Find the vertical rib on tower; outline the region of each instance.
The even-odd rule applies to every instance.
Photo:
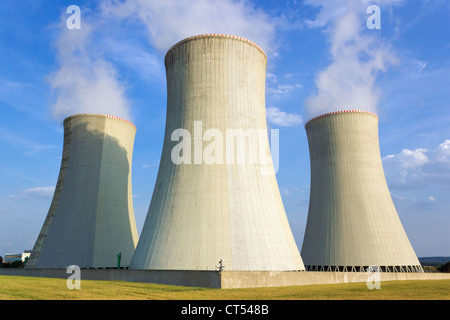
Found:
[[[186,39],[178,43],[169,50],[165,58],[168,94],[166,127],[163,150],[157,179],[148,213],[130,268],[137,269],[190,270],[214,270],[222,258],[226,270],[304,270],[304,266],[290,229],[281,199],[272,163],[267,167],[247,161],[243,164],[226,163],[226,154],[231,151],[223,139],[223,155],[221,164],[219,155],[215,153],[217,163],[209,164],[196,156],[196,145],[204,140],[201,152],[221,138],[217,135],[208,138],[202,134],[212,128],[225,139],[227,130],[231,129],[264,133],[263,146],[268,151],[268,140],[265,113],[265,73],[267,60],[263,51],[255,44],[243,38],[224,35],[203,35]],[[172,134],[178,129],[185,129],[190,133],[192,153],[188,163],[174,164],[170,155],[179,141],[172,141]],[[200,137],[196,132],[194,121],[201,126]],[[183,141],[190,138],[184,134]],[[262,169],[270,169],[269,174]]]
[[[422,268],[406,235],[391,198],[385,178],[380,155],[378,135],[378,117],[370,112],[353,110],[329,113],[315,118],[308,122],[305,127],[307,133],[310,152],[311,170],[311,184],[309,209],[306,229],[301,253],[307,269],[311,271],[364,271],[371,265],[380,267],[384,272],[423,272]]]
[[[127,121],[114,117],[90,114],[81,114],[68,117],[64,122],[64,145],[60,173],[51,206],[26,267],[31,268],[63,268],[74,264],[81,268],[98,267],[117,267],[117,255],[121,252],[121,266],[128,266],[138,239],[132,201],[131,174],[132,154],[136,130],[135,126]]]

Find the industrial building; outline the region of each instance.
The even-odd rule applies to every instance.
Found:
[[[24,252],[20,253],[7,253],[3,258],[3,263],[10,263],[16,261],[22,261],[22,262],[26,261],[26,259],[30,257],[31,253],[31,250],[25,250]],[[0,263],[2,262],[1,260]]]
[[[38,275],[53,274],[51,270],[74,265],[84,268],[115,268],[120,265],[130,270],[104,270],[98,273],[86,273],[91,277],[198,286],[228,287],[274,286],[313,283],[335,283],[361,281],[368,266],[376,266],[379,271],[391,273],[391,279],[413,279],[405,273],[423,273],[422,268],[404,230],[389,193],[381,161],[378,136],[378,116],[370,112],[357,110],[332,112],[313,118],[305,125],[310,153],[311,169],[310,204],[301,255],[290,228],[276,179],[265,114],[265,86],[267,58],[260,46],[244,38],[219,34],[206,34],[183,39],[167,51],[165,58],[167,85],[167,109],[165,133],[159,169],[148,211],[139,240],[134,217],[131,189],[131,164],[136,127],[128,121],[111,116],[88,114],[69,116],[64,122],[64,145],[60,173],[51,206],[26,267]],[[333,272],[326,275],[319,272],[295,272],[304,270]]]
[[[26,268],[64,268],[70,265],[76,265],[82,268],[104,268],[117,267],[119,261],[122,266],[128,266],[138,240],[138,236],[132,203],[131,170],[133,148],[136,129],[133,124],[125,120],[110,116],[93,114],[78,114],[64,119],[64,144],[60,171],[52,202],[48,213],[33,249]]]
[[[410,243],[392,201],[383,170],[379,147],[378,124],[378,116],[367,111],[351,110],[328,113],[312,119],[305,125],[310,152],[311,176],[310,201],[307,222],[301,254],[308,271],[365,271],[370,266],[377,266],[381,272],[424,272]]]
[[[262,163],[260,158],[251,160],[256,141],[247,138],[253,134],[259,135],[258,148],[270,156],[265,110],[265,85],[267,58],[262,49],[247,39],[226,35],[210,34],[187,38],[174,45],[165,56],[168,96],[165,135],[159,170],[150,205],[140,238],[130,265],[130,269],[171,270],[250,270],[296,271],[305,269],[290,228],[280,195],[272,162]],[[234,137],[236,143],[230,148],[230,143],[219,143],[232,130],[245,135]],[[245,150],[241,154],[237,147],[239,139],[247,139]],[[245,161],[237,159],[245,154]],[[214,145],[215,152],[209,152]]]

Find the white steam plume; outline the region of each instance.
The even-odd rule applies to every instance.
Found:
[[[60,32],[56,41],[58,69],[47,77],[54,96],[54,102],[51,107],[52,115],[58,122],[70,115],[81,113],[91,113],[106,114],[124,118],[131,121],[129,104],[125,96],[125,87],[119,82],[118,75],[114,67],[101,57],[101,51],[97,48],[92,40],[95,27],[87,21],[87,14],[83,14],[81,29],[68,30],[65,16],[58,27]]]
[[[202,34],[230,34],[246,38],[258,44],[269,54],[274,50],[273,41],[275,33],[274,25],[270,21],[269,16],[246,1],[220,0],[194,0],[190,1],[168,0],[163,1],[157,0],[128,0],[122,1],[110,0],[103,3],[102,10],[105,16],[112,16],[124,18],[137,16],[147,28],[150,41],[154,47],[161,51],[167,50],[177,42],[191,36]]]
[[[335,1],[321,0],[306,0],[304,3],[321,8],[315,20],[311,20],[306,22],[310,28],[325,27],[330,45],[331,64],[317,75],[315,81],[317,91],[306,99],[305,104],[309,116],[313,117],[328,112],[350,109],[361,109],[377,113],[380,96],[380,92],[375,83],[378,75],[382,72],[386,72],[389,66],[396,63],[396,57],[389,45],[376,36],[379,31],[367,29],[366,22],[368,16],[367,9],[370,4],[391,5],[397,5],[404,1],[396,0],[382,0],[369,2],[364,0],[339,0]]]
[[[154,0],[105,0],[100,3],[100,12],[95,12],[81,8],[82,21],[81,29],[69,30],[66,26],[67,14],[62,17],[59,27],[59,35],[56,42],[58,69],[48,76],[48,80],[54,95],[54,103],[51,108],[53,116],[59,120],[76,113],[94,113],[109,114],[131,120],[129,103],[125,95],[126,87],[121,81],[114,65],[104,58],[108,45],[114,42],[105,30],[112,30],[117,25],[129,18],[142,24],[147,32],[151,45],[163,54],[175,43],[189,36],[207,33],[218,33],[231,34],[247,38],[261,46],[269,54],[274,52],[275,27],[269,20],[269,16],[246,1],[222,0],[196,0],[188,1],[168,0],[164,1]],[[124,58],[122,54],[119,60],[124,64],[128,61],[136,62],[139,57],[133,56]],[[121,54],[116,45],[108,54]],[[148,57],[153,58],[152,52],[147,54],[145,62],[150,62]],[[136,52],[133,47],[126,52]],[[132,44],[127,42],[127,46]]]

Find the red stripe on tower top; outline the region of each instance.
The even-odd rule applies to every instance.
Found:
[[[231,38],[246,42],[250,44],[258,49],[263,53],[267,60],[267,56],[263,49],[258,45],[252,41],[245,38],[232,35],[224,34],[199,34],[201,35],[197,35],[186,38],[180,41],[174,45],[167,51],[166,55],[172,50],[178,46],[184,43],[194,39],[201,38],[213,37],[226,38]]]
[[[340,110],[338,111],[330,112],[323,114],[322,114],[311,119],[305,124],[305,127],[311,122],[320,118],[330,115],[345,113],[365,113],[370,114],[378,118],[378,116],[374,113],[369,111],[363,110]]]
[[[128,123],[136,127],[133,123],[127,120],[116,116],[108,115],[105,114],[105,118],[106,117],[117,119]]]

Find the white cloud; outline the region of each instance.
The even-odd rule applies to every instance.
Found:
[[[269,107],[267,108],[266,109],[266,114],[268,121],[274,124],[281,126],[294,126],[302,123],[303,121],[302,117],[300,115],[294,114],[290,114],[282,111],[275,107]]]
[[[404,149],[400,153],[393,155],[388,155],[382,159],[386,177],[389,183],[393,188],[404,189],[418,189],[433,186],[438,186],[450,189],[450,140],[446,140],[434,149],[429,149],[419,148],[414,150]]]
[[[35,187],[23,190],[20,194],[12,195],[9,196],[9,200],[12,201],[10,204],[14,203],[14,201],[25,199],[31,199],[31,198],[35,199],[42,198],[46,199],[53,196],[55,188],[54,186],[47,186],[43,187]]]
[[[299,83],[279,83],[278,78],[274,73],[268,72],[266,76],[267,82],[267,94],[284,95],[289,93],[293,91],[292,90],[304,88],[302,87],[304,86]],[[288,79],[293,77],[293,75],[292,74],[288,74],[284,77]]]
[[[305,21],[306,25],[311,28],[322,27],[326,26],[330,21],[334,20],[338,17],[346,12],[346,6],[347,0],[336,0],[332,1],[326,0],[305,0],[304,4],[322,8],[314,20],[309,19]]]
[[[419,167],[423,165],[429,161],[429,159],[426,154],[429,151],[426,149],[420,149],[412,150],[404,149],[397,155],[391,155],[387,156],[387,159],[393,160],[397,161],[402,168],[407,169]]]
[[[24,190],[24,194],[36,196],[45,196],[43,197],[51,196],[54,194],[55,188],[54,186],[49,186],[45,187],[37,187],[31,188]]]
[[[258,44],[269,54],[275,52],[273,43],[275,31],[274,25],[267,14],[256,8],[249,1],[217,0],[200,0],[186,1],[168,0],[164,1],[154,0],[150,1],[138,0],[126,0],[122,2],[111,0],[103,2],[101,7],[105,16],[109,17],[113,16],[123,19],[130,17],[138,17],[147,28],[150,42],[159,50],[166,51],[175,43],[185,38],[193,35],[214,33],[223,34],[230,34],[246,38]]]
[[[436,151],[436,157],[437,161],[442,162],[450,162],[450,139],[448,139],[439,145]]]
[[[396,6],[404,4],[407,0],[332,0],[334,1],[326,0],[304,0],[304,4],[322,8],[314,20],[305,20],[306,25],[312,28],[323,27],[327,25],[332,21],[336,19],[350,10],[349,7],[350,6],[354,8],[358,7],[366,13],[367,7],[371,5],[377,5],[385,7],[388,6]]]
[[[108,54],[115,63],[123,65],[137,73],[142,79],[147,80],[165,81],[165,72],[162,60],[158,55],[151,52],[150,49],[145,47],[141,44],[131,40],[117,39],[109,38],[102,42]]]
[[[304,3],[321,8],[315,19],[306,21],[307,26],[311,28],[326,27],[330,48],[331,64],[317,75],[315,81],[317,91],[309,96],[305,102],[310,117],[332,111],[347,109],[360,109],[377,112],[377,107],[380,97],[379,91],[375,84],[377,76],[382,72],[386,72],[389,66],[397,62],[396,57],[389,45],[376,36],[376,31],[367,32],[365,22],[368,17],[366,10],[369,4],[364,0],[342,0],[336,1],[314,0],[308,0]],[[384,5],[399,5],[402,1],[390,0],[374,2]]]
[[[59,34],[55,43],[59,68],[47,77],[54,97],[51,108],[53,116],[58,120],[77,113],[97,113],[113,115],[131,120],[131,107],[126,95],[128,87],[117,70],[123,67],[133,70],[144,80],[164,80],[164,65],[160,55],[177,42],[189,36],[208,33],[218,33],[231,34],[244,37],[258,44],[269,54],[275,54],[275,24],[265,12],[255,7],[251,2],[230,0],[160,1],[126,0],[121,1],[107,0],[100,3],[100,11],[96,12],[81,8],[82,14],[81,29],[68,30],[66,26],[67,15],[62,16],[58,26]],[[132,23],[134,33],[140,36],[142,32],[148,36],[149,43],[145,45],[134,40],[122,37],[129,31]],[[291,89],[291,85],[281,85],[277,90],[284,93]]]
[[[414,59],[413,62],[416,68],[419,73],[423,71],[428,66],[428,62],[417,59]]]
[[[274,87],[268,87],[267,93],[279,94],[286,94],[290,92],[294,89],[298,89],[304,87],[300,84],[297,83],[293,84],[278,84]]]
[[[51,109],[53,117],[60,121],[70,115],[78,113],[97,113],[114,115],[131,121],[131,106],[126,96],[127,86],[118,71],[117,67],[124,67],[132,70],[145,80],[151,79],[161,81],[164,76],[164,67],[161,58],[157,56],[164,52],[177,42],[192,35],[207,33],[225,33],[245,37],[261,46],[268,53],[274,53],[275,28],[268,15],[255,7],[250,2],[233,0],[155,1],[129,0],[122,1],[110,0],[101,3],[99,13],[82,8],[82,16],[81,29],[69,30],[66,26],[67,16],[63,16],[58,26],[59,34],[55,43],[59,68],[48,76],[48,81],[52,90],[54,100]],[[133,27],[142,28],[134,33],[144,32],[149,36],[149,48],[131,39],[123,39],[122,35],[128,31],[127,23],[133,23]],[[289,87],[279,87],[281,91],[289,90]]]
[[[51,107],[54,118],[60,120],[68,116],[79,113],[95,113],[112,115],[131,120],[129,104],[125,96],[125,86],[119,81],[119,77],[113,65],[105,60],[102,56],[103,52],[95,45],[97,41],[94,30],[101,30],[98,25],[90,23],[88,13],[84,13],[80,29],[70,30],[66,28],[65,19],[59,24],[60,33],[55,44],[57,51],[57,58],[59,65],[59,69],[49,75],[48,80],[54,95],[54,103]]]

